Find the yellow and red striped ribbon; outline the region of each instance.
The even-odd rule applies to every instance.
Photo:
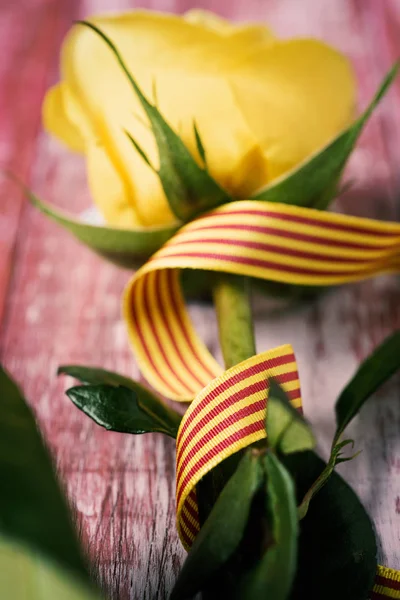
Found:
[[[177,471],[176,475],[177,487],[177,517],[178,531],[185,548],[190,547],[199,530],[199,524],[196,497],[196,485],[201,478],[224,459],[236,452],[265,437],[265,415],[268,385],[268,379],[274,377],[286,392],[295,407],[301,408],[300,385],[296,363],[292,347],[287,345],[257,355],[229,369],[209,383],[196,397],[188,409],[182,421],[177,437]]]
[[[383,222],[285,205],[253,201],[238,201],[223,206],[187,224],[172,238],[138,271],[127,287],[124,306],[131,341],[141,369],[148,380],[163,395],[176,400],[191,400],[209,381],[221,373],[221,369],[194,331],[184,304],[179,281],[179,269],[188,268],[233,273],[291,284],[322,286],[347,283],[376,275],[400,270],[400,224]]]
[[[373,589],[370,596],[370,600],[377,600],[396,599],[400,599],[400,571],[381,566],[378,566],[375,582]]]
[[[188,549],[199,530],[196,485],[203,476],[222,460],[264,436],[264,416],[269,376],[276,377],[297,408],[301,406],[300,390],[296,364],[291,346],[284,346],[256,356],[224,372],[195,332],[184,303],[179,278],[180,269],[188,268],[231,273],[291,284],[323,286],[352,282],[380,274],[398,272],[400,268],[400,224],[323,212],[287,205],[254,201],[238,201],[220,207],[186,225],[147,262],[129,282],[124,298],[124,310],[131,342],[142,372],[154,388],[171,399],[182,401],[195,399],[183,417],[177,440],[177,511],[178,529],[183,543]],[[380,566],[371,599],[400,598],[400,574]]]

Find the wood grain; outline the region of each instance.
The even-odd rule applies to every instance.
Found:
[[[99,578],[111,598],[122,600],[166,598],[185,555],[174,531],[174,444],[160,435],[133,437],[102,431],[70,405],[62,392],[69,381],[55,379],[57,365],[69,362],[98,365],[139,378],[139,372],[130,351],[120,313],[120,295],[130,273],[106,264],[24,203],[18,190],[5,180],[0,182],[0,306],[6,300],[0,345],[0,359],[24,387],[52,449],[76,513],[79,528]],[[90,203],[82,162],[39,131],[40,105],[44,90],[56,78],[57,52],[63,34],[73,19],[111,8],[121,10],[134,5],[128,0],[22,0],[0,3],[0,40],[3,60],[0,69],[0,161],[26,179],[31,172],[31,185],[42,197],[79,212]],[[316,426],[321,450],[326,454],[333,429],[332,407],[336,396],[362,359],[389,333],[400,327],[400,291],[398,279],[386,277],[332,291],[308,305],[272,314],[265,299],[256,298],[258,351],[283,343],[293,343],[298,358],[306,414]],[[372,0],[233,0],[203,1],[195,4],[237,19],[267,20],[282,36],[315,35],[336,45],[351,56],[359,80],[360,106],[365,106],[388,67],[400,52],[400,10],[397,0],[379,3]],[[363,452],[357,461],[341,468],[371,513],[381,538],[380,561],[400,569],[400,425],[399,380],[395,378],[363,411],[350,431]],[[384,218],[397,218],[400,180],[400,85],[398,81],[369,125],[351,161],[348,176],[355,180],[352,190],[339,199],[340,207],[352,213]],[[209,347],[218,354],[214,315],[210,306],[195,304],[190,309]],[[181,12],[193,6],[190,0],[149,0],[140,6]]]

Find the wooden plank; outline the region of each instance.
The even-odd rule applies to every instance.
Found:
[[[2,3],[0,7],[1,34],[0,39],[0,51],[2,58],[0,72],[0,161],[2,169],[11,171],[23,180],[27,179],[35,148],[36,138],[40,125],[40,108],[44,92],[48,84],[49,67],[53,62],[67,21],[71,20],[70,11],[75,2],[60,4],[55,1],[39,0],[32,2],[26,0],[15,3]],[[8,178],[2,175],[0,181],[1,204],[0,211],[0,325],[11,271],[11,259],[19,226],[21,211],[24,199],[22,194]]]
[[[102,431],[70,405],[62,392],[68,382],[55,379],[57,365],[70,362],[98,365],[139,378],[139,372],[127,344],[125,328],[120,315],[120,295],[130,273],[104,263],[28,206],[20,224],[13,268],[13,285],[7,297],[7,311],[0,347],[0,358],[23,385],[50,443],[73,504],[83,538],[102,582],[113,599],[166,598],[184,557],[174,526],[174,444],[160,435],[132,437]],[[400,288],[395,278],[384,278],[336,290],[308,305],[271,316],[266,300],[256,299],[258,350],[291,341],[298,357],[306,413],[316,425],[322,452],[326,454],[333,429],[332,408],[336,395],[360,362],[383,337],[400,325]],[[217,1],[200,4],[237,19],[267,20],[282,36],[315,35],[336,44],[352,57],[360,83],[360,105],[364,106],[373,93],[398,46],[400,26],[399,10],[388,13],[377,6],[382,3],[339,0],[271,0],[265,4],[256,0]],[[375,521],[382,540],[380,560],[400,569],[400,470],[398,384],[396,379],[362,412],[351,431],[363,455],[341,470],[359,493]],[[399,91],[396,87],[370,124],[352,161],[348,176],[357,178],[353,190],[340,200],[340,206],[353,213],[389,218],[395,214],[397,144],[400,135],[398,116],[394,114]],[[25,114],[21,107],[23,87],[18,79],[19,106],[15,109],[5,147],[21,165],[22,134],[31,131],[29,149],[21,175],[26,175],[35,153],[32,186],[41,196],[73,210],[79,210],[90,202],[82,161],[42,134],[35,145],[35,133],[39,118],[40,93]],[[11,81],[11,66],[23,65],[28,53],[32,57],[32,45],[21,42],[22,34],[46,38],[51,27],[52,51],[41,49],[42,87],[56,56],[54,46],[69,22],[79,14],[70,1],[36,2],[31,15],[20,22],[19,40],[8,41],[18,49],[10,55],[8,76]],[[209,346],[218,352],[212,307],[194,303],[192,313]],[[78,11],[81,17],[110,8],[120,11],[132,4],[127,0],[85,0]],[[190,7],[190,0],[148,0],[147,7],[182,11]],[[13,242],[19,219],[12,215],[0,229]],[[370,44],[371,28],[380,26],[379,44]],[[13,188],[11,216],[21,201]],[[22,127],[22,113],[29,122]],[[29,7],[28,0],[16,5]]]

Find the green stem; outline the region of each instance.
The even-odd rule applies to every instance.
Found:
[[[256,354],[253,322],[251,309],[249,283],[249,279],[241,276],[220,274],[216,279],[213,289],[213,298],[218,322],[220,343],[226,368],[229,368]],[[197,498],[201,525],[205,522],[214,504],[223,488],[235,470],[240,460],[242,452],[238,452],[222,462],[203,478],[197,486]],[[203,600],[210,600],[216,596],[211,590],[202,593]]]
[[[225,365],[227,369],[253,356],[256,352],[255,345],[254,330],[250,300],[249,279],[243,276],[229,275],[220,275],[213,288],[213,298],[218,321],[220,345],[222,350]]]

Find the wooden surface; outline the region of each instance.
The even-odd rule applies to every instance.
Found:
[[[68,381],[55,379],[56,367],[64,362],[98,365],[139,378],[138,370],[128,348],[126,332],[120,316],[120,295],[129,274],[102,261],[26,204],[20,192],[5,179],[0,181],[0,313],[2,317],[0,359],[22,385],[36,412],[74,506],[81,534],[103,585],[114,600],[166,598],[185,555],[174,531],[174,444],[160,435],[133,437],[102,431],[76,410],[62,393]],[[44,198],[78,212],[90,204],[81,158],[69,154],[40,131],[40,107],[44,91],[57,77],[57,54],[62,37],[74,19],[111,8],[120,10],[136,4],[127,0],[0,0],[0,163],[23,177]],[[291,341],[298,357],[306,416],[316,425],[322,453],[326,453],[333,428],[332,408],[335,397],[360,362],[386,335],[400,326],[400,289],[398,279],[387,277],[335,290],[310,305],[271,315],[263,299],[256,302],[258,351]],[[359,81],[361,107],[365,105],[385,72],[400,53],[400,0],[208,0],[196,4],[236,19],[267,20],[282,36],[315,35],[337,45],[352,58]],[[340,469],[358,492],[374,520],[381,539],[380,562],[400,569],[400,416],[399,379],[394,379],[363,410],[350,432],[363,452],[357,461]],[[398,81],[369,125],[348,169],[354,186],[339,203],[348,212],[389,219],[399,218],[400,168],[400,85]],[[212,307],[193,305],[193,315],[211,349],[218,353]],[[148,0],[139,6],[182,12],[192,6],[190,0]]]

